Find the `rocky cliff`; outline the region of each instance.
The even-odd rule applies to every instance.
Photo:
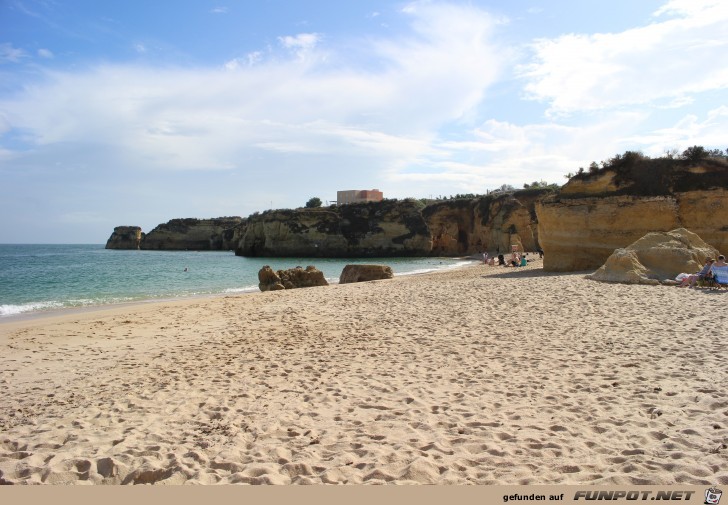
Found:
[[[234,240],[236,232],[240,234],[240,229],[244,229],[244,220],[240,217],[222,217],[211,219],[174,219],[164,224],[159,225],[147,234],[141,242],[140,248],[144,250],[231,250],[235,248]]]
[[[114,230],[107,242],[105,248],[108,249],[131,250],[139,249],[144,236],[140,227],[136,226],[119,226],[114,228]]]
[[[641,159],[632,163],[600,170],[592,174],[584,174],[571,179],[560,192],[536,202],[539,241],[545,253],[544,269],[551,271],[593,270],[601,266],[616,249],[625,247],[651,232],[686,228],[723,253],[728,251],[728,182],[728,165],[719,161],[705,160],[696,164],[680,160],[656,159]]]
[[[117,227],[106,248],[230,250],[241,256],[362,257],[392,256],[468,255],[485,251],[506,253],[514,243],[524,251],[545,250],[544,269],[552,271],[596,270],[616,249],[625,247],[650,232],[687,228],[724,254],[728,251],[728,167],[726,161],[707,159],[696,163],[683,160],[655,159],[633,156],[595,172],[579,174],[558,191],[547,189],[524,190],[504,195],[491,195],[470,200],[451,200],[425,206],[415,200],[374,202],[333,207],[267,211],[247,218],[176,219],[159,226],[144,236],[138,227]]]
[[[487,196],[471,200],[453,200],[441,202],[427,206],[423,211],[433,241],[432,254],[447,256],[465,255],[486,251],[493,253],[511,251],[511,245],[519,245],[521,250],[534,251],[539,247],[535,206],[538,200],[552,191],[544,189],[519,191],[512,194],[497,196]]]
[[[236,254],[244,256],[358,257],[425,256],[430,254],[432,243],[426,223],[420,212],[418,202],[406,200],[402,201],[387,201],[345,205],[337,207],[269,211],[249,217],[245,233],[236,248]]]

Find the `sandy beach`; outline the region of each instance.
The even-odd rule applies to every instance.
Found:
[[[384,281],[119,307],[0,323],[0,482],[22,484],[219,484],[663,484],[728,485],[728,419],[727,292],[669,287],[596,283],[584,278],[584,273],[550,274],[536,260],[523,269],[478,266]]]

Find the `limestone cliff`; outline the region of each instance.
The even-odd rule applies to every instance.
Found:
[[[509,195],[487,196],[471,200],[453,200],[436,203],[426,207],[423,212],[433,240],[432,255],[453,256],[471,254],[486,251],[493,253],[511,251],[511,245],[519,245],[521,250],[534,251],[539,247],[535,206],[538,200],[552,191],[544,189],[519,191]]]
[[[337,207],[269,211],[249,217],[245,233],[236,248],[236,254],[244,256],[358,257],[397,256],[424,256],[430,254],[432,243],[427,226],[415,201],[388,201],[345,205]]]
[[[679,160],[649,160],[578,176],[570,180],[560,192],[536,203],[539,241],[545,253],[544,269],[552,271],[592,270],[601,266],[616,249],[625,247],[651,232],[686,228],[723,253],[728,252],[728,222],[725,218],[728,207],[728,168],[724,163],[708,160],[695,164]]]
[[[136,226],[119,226],[114,228],[113,232],[107,241],[105,248],[108,249],[131,250],[135,250],[140,248],[140,244],[144,236],[140,227]]]
[[[144,250],[229,250],[234,249],[233,241],[238,227],[244,226],[244,220],[239,217],[224,217],[211,219],[174,219],[159,225],[147,234],[141,242],[140,248]]]

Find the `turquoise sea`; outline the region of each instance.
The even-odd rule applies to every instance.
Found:
[[[462,265],[466,261],[449,258],[391,258],[371,259],[275,258],[253,258],[237,257],[231,252],[154,251],[132,251],[106,250],[103,245],[30,245],[0,244],[0,318],[58,309],[231,293],[256,292],[258,283],[257,275],[262,265],[270,265],[274,270],[313,265],[323,272],[329,282],[337,282],[344,265],[354,263],[382,263],[391,266],[396,275],[419,273]]]

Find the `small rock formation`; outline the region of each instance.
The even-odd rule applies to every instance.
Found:
[[[344,267],[340,276],[339,283],[341,284],[361,282],[365,282],[374,280],[389,279],[393,278],[393,272],[390,266],[382,265],[373,265],[349,264]]]
[[[669,284],[680,272],[693,273],[699,271],[708,257],[717,257],[717,250],[707,244],[697,235],[683,228],[679,228],[668,232],[657,232],[649,233],[626,248],[616,249],[603,266],[586,278],[599,281],[655,285],[665,281]]]
[[[107,249],[128,250],[135,250],[140,249],[140,244],[144,237],[141,228],[137,226],[117,226],[107,241],[105,248]]]
[[[258,273],[260,291],[272,291],[286,289],[304,288],[318,286],[327,286],[328,284],[322,272],[313,266],[307,266],[305,270],[299,266],[292,269],[273,271],[271,267],[266,265]]]

